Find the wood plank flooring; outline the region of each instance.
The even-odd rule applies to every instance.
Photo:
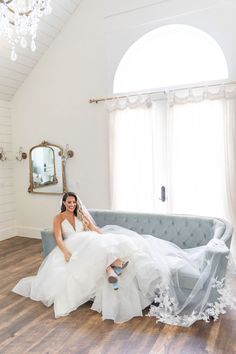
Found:
[[[64,318],[54,319],[53,308],[46,308],[43,304],[18,296],[10,291],[18,280],[25,276],[35,274],[42,260],[41,251],[41,240],[15,237],[0,242],[0,354],[23,354],[27,353],[48,354],[161,354],[236,354],[236,310],[221,317],[220,321],[209,323],[199,321],[189,328],[184,328],[160,324],[156,324],[154,319],[146,316],[133,319],[123,324],[115,324],[110,320],[103,321],[98,313],[90,310],[91,303],[86,304]]]

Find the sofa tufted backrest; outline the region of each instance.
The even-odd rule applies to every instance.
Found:
[[[110,211],[104,210],[90,210],[91,213],[97,225],[101,227],[107,225],[118,225],[130,229],[139,233],[152,235],[172,242],[182,248],[190,248],[207,244],[213,237],[221,238],[225,234],[226,228],[229,228],[229,236],[232,231],[228,223],[223,220],[215,218],[195,216],[154,214]]]

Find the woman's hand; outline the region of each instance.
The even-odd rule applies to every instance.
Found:
[[[91,231],[92,231],[100,235],[104,233],[100,230],[100,229],[96,227],[97,228],[92,229]]]
[[[67,249],[64,253],[64,257],[66,262],[70,262],[69,261],[72,255],[71,254]]]

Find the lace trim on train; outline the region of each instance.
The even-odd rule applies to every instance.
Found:
[[[203,320],[208,323],[212,318],[215,322],[219,318],[220,314],[226,313],[226,308],[232,309],[236,309],[236,299],[230,286],[226,281],[224,277],[221,281],[214,277],[212,283],[211,288],[216,289],[217,295],[217,301],[207,303],[204,308],[201,312],[194,311],[189,315],[178,315],[178,307],[175,298],[170,296],[168,287],[164,288],[160,287],[157,291],[158,293],[155,298],[154,302],[155,304],[151,306],[149,311],[148,316],[153,316],[157,318],[156,323],[161,322],[167,324],[174,325],[189,326],[198,320]]]

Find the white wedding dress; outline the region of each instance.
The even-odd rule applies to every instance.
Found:
[[[79,219],[75,217],[75,230],[66,218],[61,225],[65,245],[72,255],[69,262],[65,262],[63,252],[57,247],[48,255],[42,263],[36,276],[29,277],[21,279],[12,291],[36,301],[40,301],[47,306],[54,305],[55,317],[65,316],[89,300],[93,300],[92,309],[101,313],[103,319],[111,319],[118,323],[126,321],[136,316],[142,316],[142,310],[151,304],[155,299],[159,306],[151,306],[149,314],[157,317],[157,321],[184,326],[188,326],[198,319],[208,320],[210,315],[217,318],[227,305],[233,307],[235,300],[229,301],[228,291],[222,295],[223,280],[217,289],[219,295],[217,300],[220,306],[207,302],[211,292],[209,290],[217,280],[210,276],[209,268],[206,264],[203,271],[204,248],[200,246],[197,251],[189,250],[182,250],[174,244],[148,235],[141,236],[135,232],[116,226],[106,226],[102,228],[102,234],[90,231],[83,231],[83,225]],[[117,258],[130,261],[127,267],[123,270],[122,275],[118,277],[119,290],[115,291],[112,286],[107,280],[106,269]],[[199,275],[201,286],[199,284],[185,293],[178,285],[180,272],[183,268],[187,268],[190,273]],[[222,242],[218,247],[225,252],[227,248]],[[205,285],[204,296],[201,292]]]

